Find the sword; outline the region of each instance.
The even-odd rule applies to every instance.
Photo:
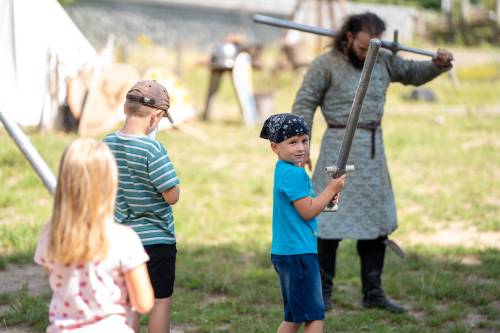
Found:
[[[285,28],[330,37],[336,37],[339,33],[335,30],[328,29],[314,26],[306,25],[283,19],[281,19],[263,15],[254,15],[252,18],[254,22],[273,26],[281,28]],[[395,53],[402,51],[428,56],[433,58],[437,57],[437,53],[402,45],[398,41],[398,31],[395,29],[393,41],[387,41],[381,40],[381,47],[390,50]]]
[[[381,46],[381,41],[378,39],[370,39],[369,46],[360,78],[349,116],[336,163],[332,166],[328,166],[324,169],[327,173],[331,174],[333,178],[338,178],[349,170],[349,171],[355,169],[351,166],[346,166],[349,154],[361,111],[363,102],[370,80],[373,68],[377,58],[378,52]],[[332,201],[327,206],[324,211],[327,212],[334,212],[338,210],[338,205]]]
[[[388,238],[383,241],[383,243],[390,249],[399,257],[405,260],[406,254],[400,246],[394,241]]]

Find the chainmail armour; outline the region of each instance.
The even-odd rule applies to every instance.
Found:
[[[326,239],[374,239],[380,236],[389,234],[397,228],[396,204],[388,171],[383,140],[382,129],[379,127],[374,130],[374,146],[371,150],[372,132],[368,130],[357,128],[348,161],[355,166],[355,171],[348,173],[344,190],[340,195],[339,210],[335,213],[321,213],[318,217],[319,237]],[[315,192],[319,193],[325,188],[329,175],[324,171],[325,167],[335,164],[345,129],[332,127],[336,125],[346,125],[362,70],[355,69],[341,52],[333,50],[319,56],[309,66],[295,100],[292,113],[302,115],[311,130],[316,107],[320,106],[323,117],[330,126],[326,129],[321,142],[320,155],[315,167],[313,178]],[[359,120],[359,124],[380,123],[383,117],[387,88],[391,82],[399,82],[418,86],[431,80],[450,68],[438,68],[430,61],[418,61],[406,60],[385,50],[381,50],[376,61]],[[374,147],[376,152],[374,156],[370,153]]]

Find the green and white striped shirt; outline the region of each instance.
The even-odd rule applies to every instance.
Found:
[[[119,179],[115,210],[115,221],[132,227],[139,236],[143,245],[164,244],[176,244],[172,206],[164,201],[161,193],[180,183],[172,163],[169,158],[167,152],[161,143],[144,135],[128,135],[120,132],[116,132],[105,137],[103,141],[109,146],[115,157],[118,167]]]

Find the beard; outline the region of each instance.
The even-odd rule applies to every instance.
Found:
[[[347,54],[349,62],[357,69],[362,69],[364,65],[365,60],[364,59],[362,60],[356,55],[352,47],[349,47],[347,51]]]

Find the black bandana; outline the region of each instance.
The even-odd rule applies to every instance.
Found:
[[[291,137],[305,134],[309,135],[309,131],[306,123],[303,117],[289,113],[283,113],[270,116],[264,123],[260,135],[260,137],[264,139],[268,139],[272,142],[279,143]]]

